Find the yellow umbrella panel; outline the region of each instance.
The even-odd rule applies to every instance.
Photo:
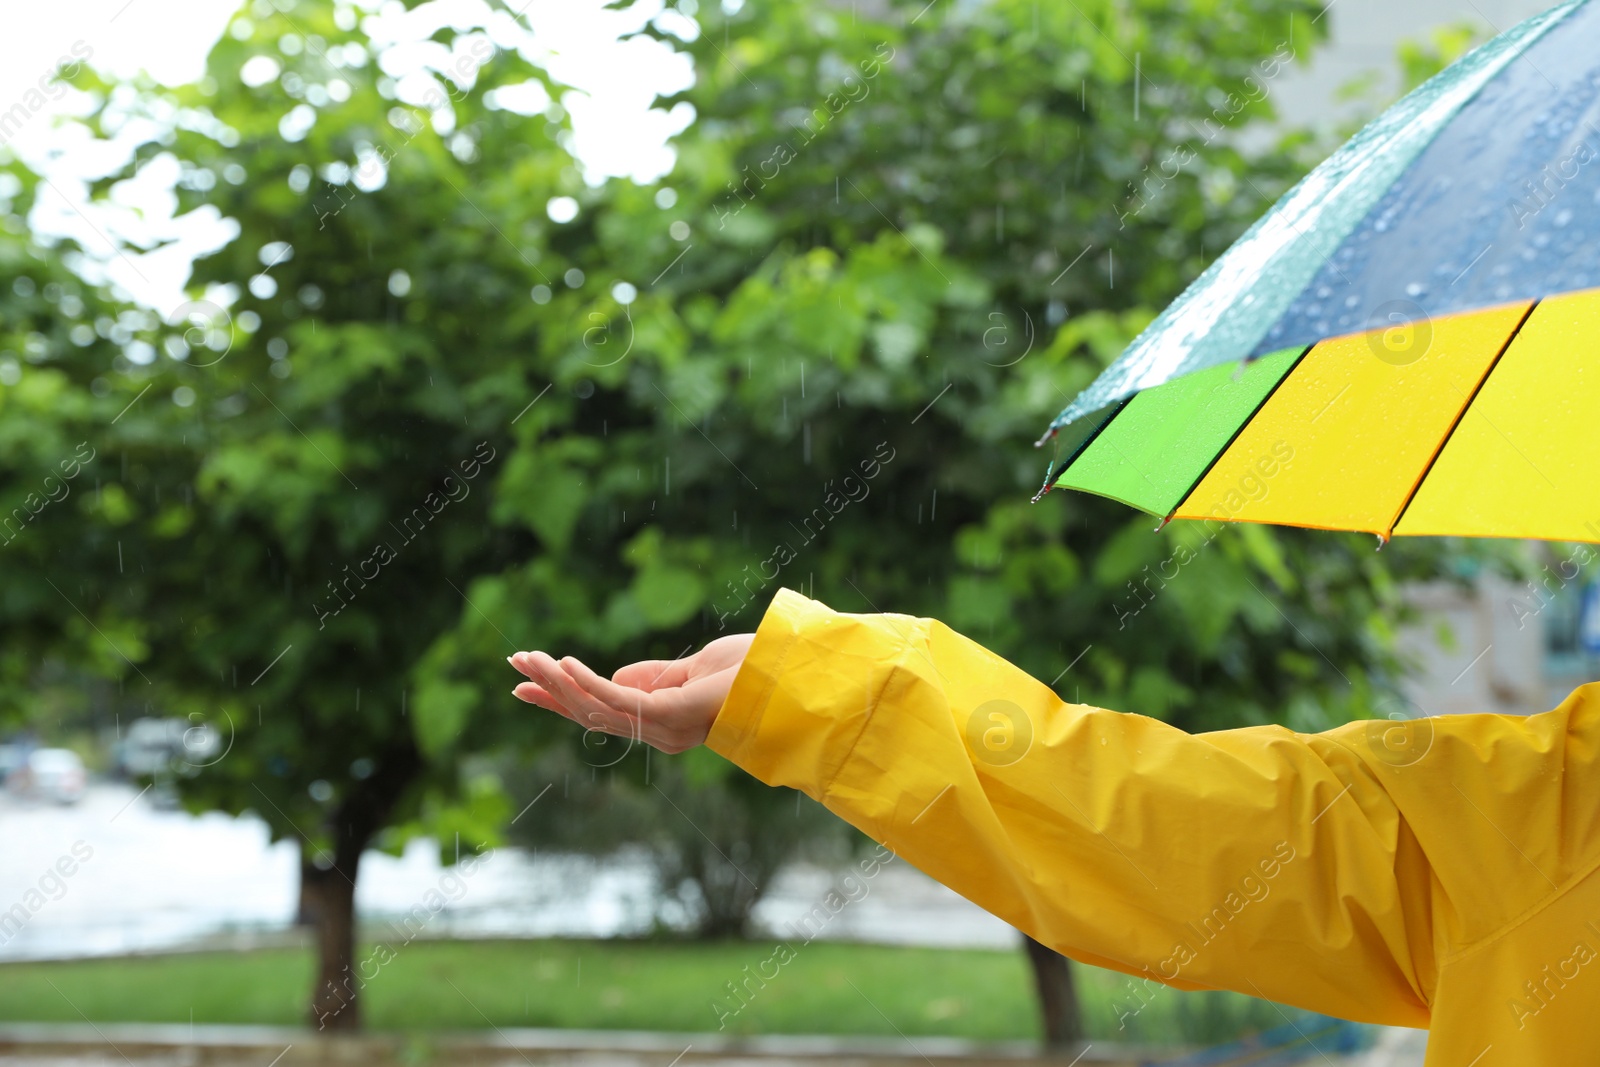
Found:
[[[1397,534],[1526,537],[1600,542],[1600,290],[1588,290],[1324,340],[1308,349],[1285,350],[1245,364],[1212,367],[1145,390],[1125,402],[1087,441],[1053,484],[1114,498],[1164,518],[1246,521],[1369,532],[1385,540]]]

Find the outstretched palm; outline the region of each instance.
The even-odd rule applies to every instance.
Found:
[[[556,712],[589,729],[641,740],[663,751],[676,753],[703,743],[752,642],[753,633],[720,637],[690,656],[670,661],[640,661],[621,668],[608,681],[571,656],[558,661],[542,651],[518,652],[507,660],[531,681],[518,684],[513,691],[518,698]]]

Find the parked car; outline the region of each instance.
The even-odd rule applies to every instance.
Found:
[[[206,724],[196,724],[181,718],[141,718],[130,723],[115,748],[114,760],[117,771],[130,778],[159,775],[169,770],[181,770],[186,767],[203,766],[221,750],[221,737],[214,728]]]
[[[41,748],[31,752],[23,766],[8,776],[7,784],[18,793],[28,798],[66,805],[75,804],[83,798],[87,783],[87,773],[80,757],[72,750],[57,748]]]

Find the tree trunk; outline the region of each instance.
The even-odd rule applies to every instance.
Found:
[[[318,966],[310,1010],[313,1023],[318,1029],[354,1030],[362,1026],[358,993],[361,983],[355,969],[354,863],[346,871],[337,863],[325,870],[303,861],[301,895],[303,905],[307,905],[315,931]]]
[[[1069,959],[1024,934],[1024,948],[1032,969],[1042,1018],[1046,1049],[1050,1051],[1076,1050],[1084,1038],[1081,1014]]]
[[[299,892],[296,915],[294,922],[296,926],[314,927],[317,923],[317,911],[318,903],[315,892],[309,885],[320,873],[306,853],[305,846],[301,846]]]
[[[358,973],[355,960],[356,920],[354,898],[360,857],[374,836],[387,825],[398,800],[423,769],[420,755],[408,738],[383,752],[369,778],[349,783],[349,792],[330,815],[326,828],[332,839],[331,865],[321,866],[302,855],[301,874],[301,911],[314,926],[318,957],[318,968],[310,1004],[310,1024],[317,1030],[352,1030],[361,1027],[360,989],[376,975]]]

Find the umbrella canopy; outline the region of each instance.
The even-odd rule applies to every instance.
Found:
[[[1049,427],[1057,451],[1044,483],[1108,496],[1162,517],[1263,522],[1394,535],[1504,536],[1600,542],[1600,96],[1600,3],[1575,0],[1526,21],[1475,50],[1402,99],[1301,181],[1187,289]]]

